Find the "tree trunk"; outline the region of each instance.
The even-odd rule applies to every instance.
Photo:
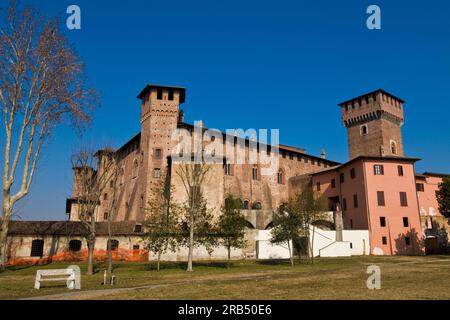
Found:
[[[111,239],[109,237],[109,241],[108,256],[108,273],[111,274],[113,273],[113,269],[112,252],[110,243]]]
[[[290,240],[287,241],[288,247],[290,257],[290,261],[292,268],[294,265],[293,256],[291,250]]]
[[[228,248],[227,246],[228,251],[228,255],[227,268],[231,267],[230,266],[231,254],[231,247],[228,243]]]
[[[193,220],[191,217],[191,222],[189,239],[189,243],[188,260],[187,271],[190,272],[194,271],[193,270],[192,266],[193,262],[193,255],[194,237],[194,229]]]
[[[107,255],[108,253],[107,269],[109,274],[112,274],[113,270],[112,252],[111,247],[111,240],[112,236],[111,231],[111,221],[110,217],[111,213],[109,213],[108,216],[108,234],[107,251],[108,249]]]
[[[5,268],[7,261],[6,253],[7,251],[7,238],[9,222],[9,215],[4,214],[2,223],[0,227],[0,272],[5,270]]]
[[[314,244],[315,228],[313,224],[312,229],[313,227],[312,234],[312,239],[310,247],[311,245],[311,263],[314,264]]]
[[[11,213],[11,208],[9,205],[10,201],[10,197],[8,192],[4,190],[3,193],[3,207],[2,209],[3,213],[1,221],[0,230],[0,272],[5,270],[6,265],[7,261],[7,238],[10,219]]]
[[[157,263],[157,271],[160,271],[160,265],[161,253],[159,250],[158,254]]]
[[[88,242],[88,250],[87,269],[87,274],[89,275],[93,275],[94,273],[94,269],[93,265],[94,259],[95,237],[95,233],[94,235],[91,234],[87,242]]]

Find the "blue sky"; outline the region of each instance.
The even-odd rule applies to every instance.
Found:
[[[405,155],[423,158],[416,166],[417,171],[450,172],[450,131],[448,127],[450,92],[450,3],[446,1],[369,1],[355,0],[333,1],[239,1],[155,0],[101,1],[22,0],[23,4],[33,4],[50,16],[56,16],[65,22],[67,5],[78,4],[82,12],[82,31],[66,31],[69,39],[86,63],[90,80],[102,96],[102,106],[95,113],[95,121],[83,138],[83,143],[93,146],[110,145],[118,147],[139,131],[139,102],[135,96],[148,83],[186,86],[187,94],[184,108],[187,123],[202,119],[207,127],[222,128],[279,128],[281,143],[307,148],[308,153],[318,155],[324,146],[328,158],[344,163],[348,156],[346,132],[340,121],[339,102],[375,89],[382,88],[405,100],[405,124],[403,128]],[[81,143],[69,128],[59,128],[49,142],[43,156],[29,197],[17,205],[17,219],[65,219],[65,199],[71,192],[70,156]],[[382,30],[366,29],[366,8],[372,4],[380,5],[382,15]]]

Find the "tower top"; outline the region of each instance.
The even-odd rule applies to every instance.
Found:
[[[137,99],[142,99],[147,93],[153,89],[167,90],[168,91],[172,90],[174,91],[178,91],[180,96],[179,101],[179,103],[184,103],[185,101],[185,93],[186,89],[184,87],[174,86],[170,86],[151,84],[149,84],[144,87],[144,89],[138,94]]]
[[[380,94],[384,95],[384,97],[387,97],[401,104],[405,103],[405,101],[386,91],[382,89],[377,89],[379,90],[372,91],[368,93],[359,96],[345,101],[338,104],[338,105],[342,107],[348,104],[359,102],[361,100],[366,100],[366,98],[372,97],[372,98],[377,96]]]
[[[341,117],[343,125],[347,128],[349,149],[349,154],[351,159],[361,155],[383,156],[387,155],[398,156],[403,156],[403,148],[401,130],[404,120],[403,105],[405,101],[381,89],[379,89],[365,94],[343,102],[339,104],[341,111]]]

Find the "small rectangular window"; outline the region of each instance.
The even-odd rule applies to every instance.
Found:
[[[358,199],[357,194],[354,194],[353,196],[354,208],[358,208]]]
[[[231,174],[231,164],[227,163],[224,165],[225,175],[226,175],[230,176]]]
[[[104,219],[105,221],[108,220],[108,212],[104,212]]]
[[[400,192],[400,203],[402,207],[404,207],[408,206],[407,197],[407,193],[405,192]]]
[[[158,90],[157,88],[157,98],[158,100],[162,100],[163,98],[163,91],[160,87]]]
[[[382,243],[383,245],[387,245],[387,237],[383,236],[382,239]]]
[[[403,226],[405,227],[409,227],[409,221],[408,217],[403,217]]]
[[[350,229],[353,229],[353,221],[354,220],[350,219]]]
[[[258,180],[258,169],[255,167],[253,167],[252,170],[252,179],[254,180]]]
[[[159,168],[155,168],[153,172],[153,176],[154,178],[159,179],[161,175],[161,170]]]
[[[344,183],[345,179],[344,173],[340,173],[340,183]]]
[[[347,203],[346,198],[343,198],[343,210],[347,210]]]
[[[416,191],[420,192],[424,192],[424,184],[422,183],[416,183]]]
[[[168,94],[168,100],[172,101],[173,99],[174,101],[174,91],[173,89],[169,89]]]
[[[318,183],[317,181],[316,186],[317,191],[320,191],[321,187],[321,183],[319,181]]]
[[[44,240],[38,239],[32,241],[30,257],[41,257],[43,256]]]
[[[399,165],[397,166],[398,170],[398,174],[399,176],[403,176],[404,174],[403,170],[403,166]]]
[[[384,166],[382,165],[377,164],[375,165],[374,166],[374,175],[384,175]]]
[[[382,227],[386,227],[386,218],[384,217],[380,217],[380,226]]]
[[[333,179],[331,181],[331,188],[335,188],[336,186],[336,181],[337,180]]]
[[[385,206],[385,198],[384,191],[377,191],[377,198],[378,206]]]
[[[160,148],[156,148],[158,149],[155,149],[155,159],[160,160],[162,156],[162,152]]]
[[[350,173],[351,180],[352,178],[353,180],[356,176],[355,168],[351,168]]]
[[[410,237],[405,237],[405,243],[408,247],[410,244]]]

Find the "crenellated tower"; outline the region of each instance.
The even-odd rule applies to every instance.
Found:
[[[179,108],[181,104],[185,102],[185,88],[181,87],[153,85],[150,84],[145,87],[137,97],[141,102],[141,125],[140,150],[139,179],[140,201],[144,206],[151,198],[152,190],[166,171],[167,167],[167,158],[170,154],[174,143],[171,138],[173,133],[176,129],[180,118],[182,118],[182,113]],[[142,216],[137,219],[142,220],[146,217]]]
[[[350,160],[360,155],[383,156],[403,156],[403,148],[401,128],[404,122],[404,118],[403,109],[404,101],[381,89],[346,101],[339,104],[341,111],[343,124],[347,129],[349,153]]]

